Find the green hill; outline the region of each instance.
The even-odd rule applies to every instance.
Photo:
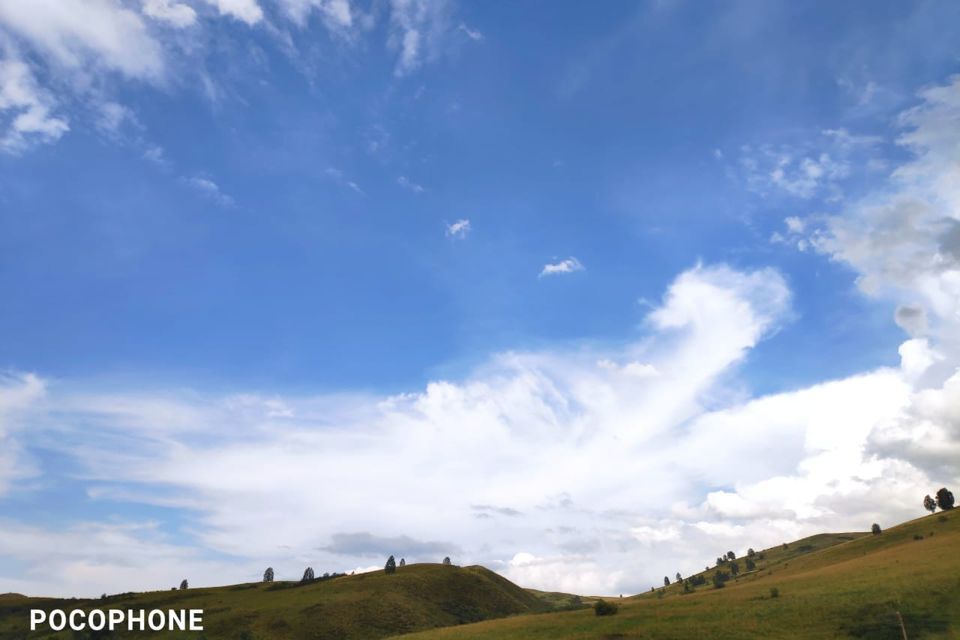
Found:
[[[534,640],[606,640],[711,638],[716,640],[837,638],[890,639],[960,638],[960,509],[907,522],[875,536],[868,533],[820,535],[763,551],[754,556],[758,568],[728,581],[723,588],[714,588],[710,581],[685,595],[679,585],[629,598],[615,599],[621,610],[615,616],[597,617],[589,610],[516,617],[404,636],[404,640]],[[703,574],[710,578],[717,568],[713,568]]]
[[[489,570],[478,566],[461,568],[434,564],[413,564],[399,569],[392,576],[380,571],[352,576],[345,576],[303,585],[296,583],[252,583],[225,587],[153,592],[115,596],[105,599],[71,601],[30,598],[14,595],[0,596],[0,639],[75,637],[65,633],[27,633],[30,608],[131,608],[136,609],[201,608],[205,610],[203,633],[179,634],[183,637],[234,640],[345,640],[382,638],[390,635],[511,615],[550,610],[548,603]],[[174,637],[178,634],[147,633],[125,634],[117,637]]]

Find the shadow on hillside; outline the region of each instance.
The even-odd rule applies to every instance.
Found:
[[[949,621],[935,614],[902,611],[897,615],[898,605],[892,601],[864,606],[855,613],[852,620],[842,626],[841,630],[851,637],[873,640],[903,640],[900,618],[902,615],[903,625],[910,640],[922,639],[933,634],[941,634],[949,629]]]

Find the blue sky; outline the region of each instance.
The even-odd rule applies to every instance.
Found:
[[[333,516],[305,537],[270,539],[291,569],[312,561],[332,571],[378,563],[329,541],[360,533],[382,541],[374,559],[412,539],[489,565],[530,586],[614,592],[643,589],[683,563],[703,566],[680,545],[710,534],[746,544],[745,527],[779,536],[855,524],[829,502],[891,482],[909,496],[925,483],[956,481],[958,470],[921,451],[912,458],[889,454],[913,424],[937,424],[950,444],[958,433],[951,416],[930,418],[929,390],[952,398],[957,292],[949,229],[959,219],[951,186],[959,8],[950,2],[813,2],[461,3],[439,0],[188,0],[0,2],[0,367],[5,371],[0,404],[0,518],[21,535],[0,553],[0,590],[95,592],[141,587],[192,569],[191,584],[250,577],[271,557],[222,505],[257,505],[284,485],[238,488],[223,475],[194,483],[185,479],[192,453],[230,470],[250,447],[276,454],[276,465],[306,465],[289,482],[321,482],[295,450],[309,442],[316,458],[371,463],[409,438],[467,447],[503,436],[504,455],[414,474],[419,484],[443,479],[461,490],[437,503],[466,510],[463,522],[427,530],[389,513],[361,516],[334,498],[309,498],[310,509]],[[603,465],[610,436],[642,458],[686,455],[663,444],[688,441],[690,473],[671,512],[624,489],[656,476],[635,468],[576,491],[550,472],[562,459]],[[161,558],[175,573],[124,574],[126,556],[56,586],[42,580],[50,561],[25,541],[69,530],[89,547],[103,536],[124,535],[132,554]],[[703,471],[696,445],[738,430],[742,424],[784,421],[784,430],[742,427],[747,452],[789,441],[807,449],[802,460],[783,450],[782,466],[717,475]],[[814,446],[825,419],[850,412],[865,421],[846,441]],[[811,479],[818,455],[833,452],[857,459],[849,479]],[[790,516],[766,509],[763,488],[785,482],[797,490]],[[581,505],[597,493],[607,514],[626,509],[631,514],[592,529]],[[474,525],[499,516],[520,523],[502,541],[489,541]],[[825,410],[787,425],[805,393],[827,398]],[[880,389],[895,398],[876,415],[856,404]],[[391,479],[371,479],[354,499],[370,502]],[[624,384],[617,376],[660,379],[656,393]],[[535,454],[557,440],[570,446],[553,457]],[[880,515],[909,516],[906,497]],[[483,480],[496,471],[512,481],[499,489]],[[922,214],[896,208],[908,201],[929,203]],[[401,492],[413,513],[432,506]],[[324,481],[354,480],[350,465]],[[584,564],[571,577],[568,553]],[[274,513],[281,533],[293,525]]]

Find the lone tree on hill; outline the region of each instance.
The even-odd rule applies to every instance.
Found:
[[[664,579],[664,586],[669,586],[670,584],[670,582],[669,577],[665,576]]]
[[[748,557],[745,562],[746,570],[748,571],[752,571],[756,568],[756,564],[754,560],[753,559]]]
[[[390,574],[395,573],[396,569],[396,563],[393,555],[390,555],[386,562],[385,567],[385,573]]]
[[[712,578],[712,582],[715,589],[723,588],[728,575],[724,572],[717,571],[713,574]]]
[[[716,564],[718,567],[724,563],[725,559],[724,557],[718,557],[716,560]]]
[[[731,575],[736,576],[739,574],[739,567],[738,563],[734,562],[731,562],[730,567],[730,569]]]
[[[756,553],[754,549],[752,548],[748,548],[747,552],[747,556],[752,558],[753,557],[754,557]]]
[[[452,564],[451,560],[448,556],[443,559],[442,564],[446,566],[451,566]]]
[[[881,533],[881,528],[878,523],[874,523],[871,528],[871,531],[873,535],[880,535]]]
[[[936,511],[937,505],[936,500],[929,495],[926,495],[923,500],[923,505],[926,510],[932,513]]]
[[[188,588],[188,582],[185,578],[180,584],[180,590],[187,590]]]
[[[312,567],[307,567],[304,572],[303,576],[300,581],[303,583],[310,582],[315,580],[315,575],[314,571]]]
[[[274,581],[274,571],[272,567],[268,567],[265,571],[263,575],[263,582],[269,583]]]
[[[678,583],[682,581],[682,578],[680,572],[677,572],[675,578],[676,578],[676,582],[678,582]]]
[[[937,491],[936,497],[937,503],[940,509],[945,511],[954,508],[954,495],[945,487]]]
[[[736,554],[732,551],[728,551],[726,555],[727,558],[732,561],[736,559]]]
[[[401,559],[398,566],[402,567],[406,565],[405,560],[406,559],[402,558]]]

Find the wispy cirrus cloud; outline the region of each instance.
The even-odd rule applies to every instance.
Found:
[[[361,187],[354,181],[346,177],[343,171],[334,167],[328,167],[324,173],[337,184],[347,188],[361,195],[365,195],[365,194]]]
[[[314,14],[329,34],[350,39],[372,35],[378,12],[364,13],[348,0],[284,0],[263,4],[255,0],[208,0],[192,3],[175,0],[145,0],[123,4],[106,0],[74,0],[25,2],[0,0],[0,125],[4,151],[21,153],[36,145],[54,143],[69,131],[68,121],[85,117],[102,102],[119,102],[116,96],[125,82],[134,82],[158,92],[191,85],[208,94],[223,94],[214,88],[231,79],[214,77],[206,63],[210,53],[201,35],[225,29],[225,22],[239,21],[252,29],[245,35],[258,46],[271,45],[291,49],[296,31],[283,28],[285,22],[305,30]],[[387,15],[390,48],[397,52],[396,75],[409,75],[445,52],[450,34],[459,31],[452,21],[455,7],[445,0],[392,0]],[[472,40],[483,38],[481,34],[462,25],[464,34]],[[62,94],[71,99],[55,100],[52,96]]]
[[[426,190],[423,186],[409,179],[408,177],[402,175],[397,178],[397,184],[401,187],[416,194],[423,194]]]
[[[218,184],[209,178],[198,176],[186,178],[183,181],[189,186],[217,204],[224,207],[232,207],[235,203],[234,199],[229,195],[224,192]]]
[[[20,154],[36,144],[46,144],[54,142],[68,132],[70,127],[66,118],[55,114],[58,106],[54,98],[46,91],[39,87],[28,64],[19,59],[12,57],[9,49],[4,53],[5,58],[0,60],[0,124],[4,129],[0,131],[0,150],[10,154]]]

